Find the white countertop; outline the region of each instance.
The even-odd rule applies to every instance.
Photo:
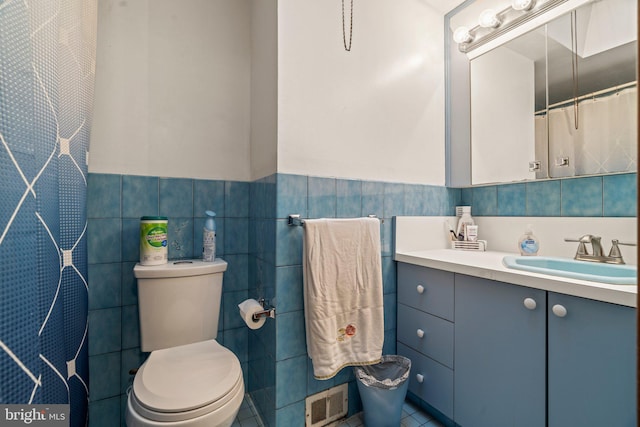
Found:
[[[426,250],[396,252],[394,259],[401,262],[484,278],[554,292],[633,307],[637,307],[637,285],[614,285],[535,273],[510,269],[504,266],[502,260],[504,256],[518,254],[512,253],[489,251],[485,252],[465,251],[449,249],[432,249]]]

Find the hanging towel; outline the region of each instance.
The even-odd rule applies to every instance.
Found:
[[[384,339],[384,322],[380,235],[380,221],[376,218],[355,218],[351,219],[327,219],[305,220],[304,229],[303,271],[306,336],[308,353],[313,362],[314,378],[319,379],[330,379],[346,366],[358,366],[379,363]]]

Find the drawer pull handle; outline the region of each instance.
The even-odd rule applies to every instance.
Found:
[[[424,376],[421,374],[416,374],[416,379],[418,383],[423,383],[424,379]]]
[[[420,329],[417,329],[416,333],[419,338],[423,338],[425,333],[424,334],[424,330]]]
[[[423,285],[418,285],[416,289],[419,294],[423,294],[425,289]]]
[[[537,304],[535,300],[532,298],[525,298],[524,301],[524,305],[527,309],[532,310],[536,309]]]
[[[567,314],[567,309],[563,306],[559,304],[557,304],[552,307],[552,308],[553,313],[558,317],[565,317]]]

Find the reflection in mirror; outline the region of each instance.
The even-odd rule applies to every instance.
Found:
[[[637,170],[636,89],[636,31],[635,27],[636,13],[628,0],[608,0],[589,4],[578,9],[571,15],[562,16],[547,25],[549,105],[547,116],[549,128],[550,177],[556,177],[610,173]],[[572,35],[577,48],[571,49]],[[562,165],[564,159],[568,159],[567,165]]]
[[[536,178],[536,171],[529,171],[528,163],[537,159],[546,159],[546,146],[539,154],[536,148],[536,137],[534,115],[536,108],[536,93],[545,94],[545,63],[544,34],[537,31],[530,33],[474,59],[470,64],[471,108],[471,126],[472,184],[517,181]],[[546,106],[546,100],[542,100],[542,106]]]
[[[587,4],[576,10],[473,59],[470,64],[472,184],[520,181],[541,178],[637,171],[636,44],[637,6],[635,0],[607,0]]]

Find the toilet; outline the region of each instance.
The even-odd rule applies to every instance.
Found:
[[[212,262],[204,262],[200,260],[173,261],[166,264],[149,266],[137,264],[133,270],[138,282],[141,351],[152,352],[136,373],[132,387],[128,395],[125,420],[128,427],[162,426],[167,427],[229,427],[233,423],[244,397],[244,383],[240,363],[234,353],[219,344],[216,340],[222,292],[222,280],[228,264],[219,258]]]

